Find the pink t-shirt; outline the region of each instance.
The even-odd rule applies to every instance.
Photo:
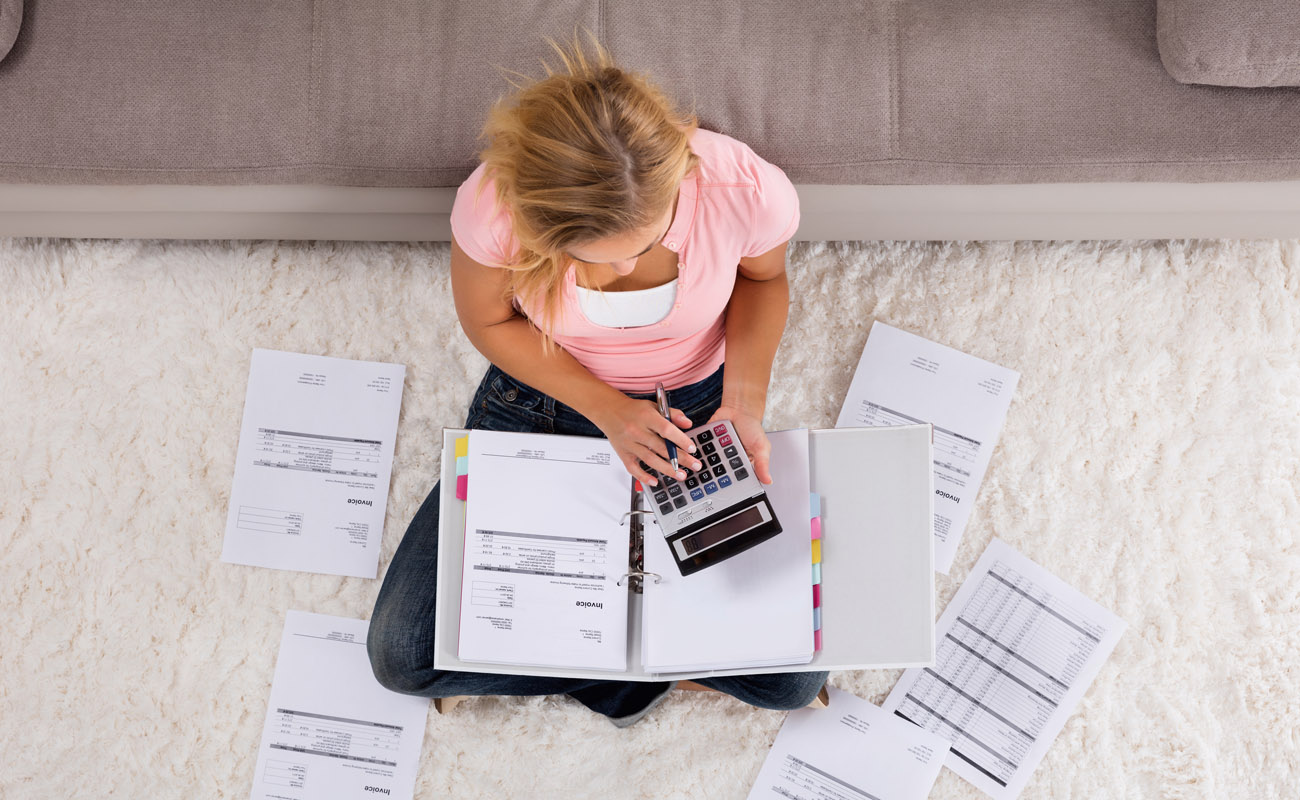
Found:
[[[799,223],[799,201],[793,186],[782,170],[759,157],[749,146],[725,135],[697,129],[689,146],[699,158],[698,167],[681,182],[675,218],[661,243],[678,254],[678,282],[675,305],[663,321],[641,327],[613,328],[594,324],[586,318],[577,299],[575,271],[571,266],[566,275],[560,312],[550,336],[594,375],[619,390],[645,392],[661,381],[670,389],[703,380],[723,364],[725,311],[733,289],[740,259],[761,255],[791,238]],[[517,247],[508,210],[497,204],[494,187],[481,164],[459,188],[450,218],[454,238],[466,254],[481,264],[498,267],[508,264]],[[538,320],[525,306],[521,311]]]

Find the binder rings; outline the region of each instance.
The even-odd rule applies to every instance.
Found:
[[[808,431],[810,486],[820,499],[818,558],[811,577],[819,578],[817,599],[821,646],[807,663],[725,669],[651,671],[642,667],[643,580],[656,580],[644,571],[644,536],[658,533],[654,524],[638,524],[640,515],[631,515],[642,536],[632,536],[628,572],[621,583],[629,588],[626,672],[463,661],[458,656],[465,536],[465,504],[457,499],[457,440],[468,432],[461,429],[444,429],[435,646],[435,666],[440,669],[491,673],[653,681],[686,679],[739,674],[925,666],[934,661],[932,429],[928,424],[896,427]]]

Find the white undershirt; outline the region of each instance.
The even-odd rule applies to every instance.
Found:
[[[614,328],[639,327],[656,323],[667,317],[674,305],[678,279],[673,279],[667,283],[644,290],[605,292],[576,286],[579,304],[588,320],[595,325]]]

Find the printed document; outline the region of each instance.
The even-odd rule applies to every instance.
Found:
[[[1019,379],[1018,373],[878,322],[874,322],[835,427],[839,428],[901,425],[930,422],[933,426],[935,478],[934,519],[936,570],[946,575],[951,567]]]
[[[465,661],[614,670],[627,669],[628,589],[617,584],[627,570],[630,528],[621,517],[631,508],[632,480],[607,439],[602,438],[475,431],[469,433],[468,454],[469,471],[458,657]]]
[[[749,795],[749,800],[921,800],[928,796],[943,764],[948,743],[939,736],[900,720],[877,706],[848,692],[829,688],[830,702],[827,709],[799,709],[789,713]]]
[[[369,578],[376,578],[405,372],[404,365],[360,361],[260,349],[253,351],[221,560],[246,565]]]
[[[997,800],[1010,800],[1017,797],[1123,633],[1126,623],[996,538],[988,547],[936,625],[938,644],[934,668],[907,669],[882,707],[944,738],[951,746],[945,765]]]
[[[764,488],[783,529],[777,536],[710,568],[683,578],[658,525],[648,518],[644,534],[644,568],[662,577],[659,582],[645,581],[642,620],[642,659],[645,670],[653,672],[679,672],[721,668],[741,668],[810,662],[814,652],[810,569],[811,551],[808,431],[803,429],[768,434],[772,447],[770,462],[774,483]]]
[[[375,680],[365,648],[369,622],[290,610],[286,616],[251,793],[252,800],[352,800],[365,797],[412,798],[430,700],[388,691]]]

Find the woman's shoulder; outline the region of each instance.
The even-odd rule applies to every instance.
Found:
[[[697,128],[691,140],[691,149],[699,158],[699,181],[701,185],[750,185],[761,186],[773,171],[784,174],[782,170],[761,157],[746,143],[725,134]]]
[[[748,144],[724,134],[698,129],[692,137],[691,148],[699,158],[697,183],[700,190],[715,194],[710,205],[717,209],[722,219],[713,221],[725,227],[735,227],[744,240],[744,256],[757,256],[785,242],[794,234],[799,222],[799,200],[795,188],[782,169],[759,156]]]
[[[463,251],[477,262],[489,266],[504,266],[509,263],[517,248],[513,235],[513,226],[509,212],[498,200],[495,185],[485,165],[481,163],[458,188],[450,217],[452,234]]]

